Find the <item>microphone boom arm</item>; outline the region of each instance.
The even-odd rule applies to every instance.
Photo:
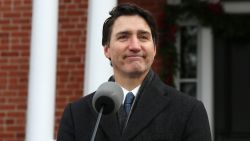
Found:
[[[95,126],[91,139],[91,141],[94,141],[95,140],[96,132],[97,132],[100,121],[101,117],[102,117],[103,109],[104,106],[101,107],[103,108],[101,108],[99,113],[98,116],[97,121],[95,125]]]

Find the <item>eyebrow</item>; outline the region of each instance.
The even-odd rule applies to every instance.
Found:
[[[151,35],[151,32],[143,30],[139,30],[138,34],[139,32],[140,36],[142,34]]]
[[[128,31],[122,31],[115,34],[117,35],[115,36],[124,35],[132,34]]]
[[[123,35],[128,35],[132,33],[129,31],[120,31],[122,32],[118,32],[116,35],[116,36]],[[139,35],[144,34],[150,35],[152,34],[148,31],[144,30],[138,30],[137,34],[141,34]]]

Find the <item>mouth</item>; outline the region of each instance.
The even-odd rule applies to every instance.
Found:
[[[125,53],[124,56],[127,57],[144,57],[146,55],[144,53],[140,52],[136,53]]]
[[[144,58],[144,56],[142,55],[125,55],[125,57],[123,58],[128,59],[132,61],[134,60],[134,61]]]

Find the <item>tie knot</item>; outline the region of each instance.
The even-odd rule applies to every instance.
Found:
[[[124,103],[125,104],[132,104],[134,99],[134,96],[132,92],[128,92],[130,93],[127,93]]]

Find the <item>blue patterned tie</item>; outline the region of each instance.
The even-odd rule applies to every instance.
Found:
[[[126,113],[128,115],[131,109],[134,98],[134,96],[132,92],[129,92],[126,96],[124,103],[124,110]]]
[[[127,119],[127,117],[131,109],[134,97],[133,93],[132,92],[128,92],[130,93],[127,93],[124,103],[120,110],[118,114],[120,126],[121,128],[121,130],[122,132],[125,126],[125,123]]]

